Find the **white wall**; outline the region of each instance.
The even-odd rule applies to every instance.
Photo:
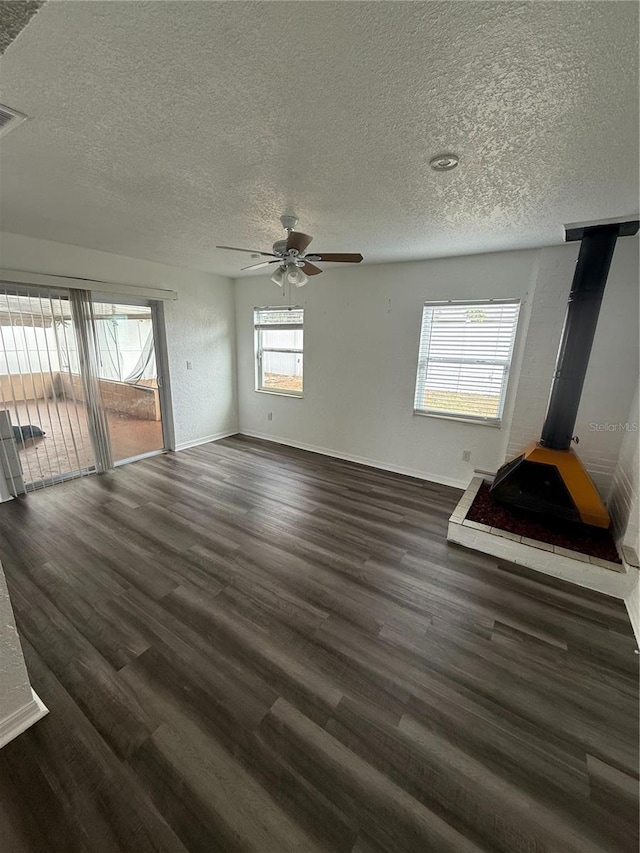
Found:
[[[640,552],[640,461],[639,438],[640,419],[638,389],[637,390],[627,418],[622,422],[627,428],[622,430],[620,453],[614,473],[610,499],[610,508],[613,520],[613,527],[616,538],[634,552],[630,561],[637,565],[637,559]]]
[[[0,236],[0,267],[39,273],[84,277],[132,285],[170,289],[177,291],[179,300],[165,304],[166,325],[176,446],[180,447],[237,430],[237,406],[235,372],[235,330],[233,285],[227,278],[146,261],[2,232]],[[186,360],[192,361],[194,369],[187,371]]]
[[[11,605],[3,572],[0,565],[0,723],[30,702],[32,698],[29,680],[16,629]]]
[[[295,399],[254,392],[253,306],[282,304],[278,289],[267,277],[239,279],[235,282],[238,355],[238,394],[241,431],[454,485],[466,486],[475,468],[495,471],[504,460],[540,435],[578,247],[572,243],[555,248],[329,270],[292,295],[293,303],[305,306],[304,398]],[[412,415],[422,302],[432,299],[479,299],[517,296],[524,300],[502,429]],[[589,423],[625,419],[638,376],[638,284],[637,239],[619,240],[605,295],[576,428],[581,438],[580,453],[605,497],[608,493],[621,442],[621,434],[590,432]],[[471,462],[462,462],[462,450],[472,450]]]
[[[527,328],[528,298],[535,279],[537,251],[526,251],[406,263],[328,270],[292,295],[293,302],[305,306],[304,398],[296,399],[254,392],[253,306],[281,304],[282,299],[276,286],[265,277],[236,280],[236,307],[240,424],[241,430],[453,485],[467,485],[474,468],[495,468],[504,457],[507,430],[412,415],[422,307],[427,299],[472,299],[507,297],[522,297],[521,326]],[[506,403],[507,421],[514,401],[511,384]],[[462,462],[462,451],[471,450],[471,462]],[[515,355],[516,374],[520,359],[520,342]]]
[[[39,719],[46,713],[46,709],[32,691],[17,632],[4,574],[0,564],[0,748]]]
[[[232,283],[227,279],[202,273],[189,273],[189,283],[178,285],[178,301],[165,303],[165,310],[175,429],[177,450],[207,438],[211,439],[237,431],[238,421],[235,352],[235,317]],[[192,370],[186,369],[187,360],[192,361]]]

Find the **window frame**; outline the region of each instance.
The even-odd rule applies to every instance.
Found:
[[[304,306],[261,306],[254,308],[254,343],[255,365],[255,385],[254,389],[256,392],[302,399],[304,392]],[[264,352],[287,353],[300,355],[302,359],[302,381],[303,389],[301,392],[265,387],[263,383],[263,356]],[[300,349],[273,347],[263,347],[261,334],[263,330],[278,331],[303,331],[303,343]],[[302,323],[273,324],[259,323],[257,315],[265,311],[276,311],[280,314],[284,311],[302,311]]]
[[[521,314],[522,302],[521,298],[500,298],[496,299],[424,301],[419,336],[417,366],[414,393],[413,415],[487,426],[500,429],[502,424],[510,377]],[[428,368],[429,362],[438,359],[420,359],[423,345],[422,341],[426,310],[443,306],[464,307],[488,306],[491,305],[509,305],[517,307],[514,321],[507,359],[493,358],[468,360],[470,364],[498,365],[504,367],[497,417],[491,417],[454,411],[450,412],[436,409],[420,408],[416,406],[419,386],[426,384],[424,380],[420,383],[421,376]],[[464,362],[452,360],[448,363],[459,364]]]

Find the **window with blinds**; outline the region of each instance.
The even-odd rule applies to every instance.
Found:
[[[256,359],[256,390],[293,396],[302,396],[303,390],[303,319],[304,309],[300,307],[285,308],[279,307],[254,308],[255,347]]]
[[[517,300],[488,300],[490,301],[425,303],[423,311],[414,406],[415,413],[454,418],[500,426],[502,416],[520,306]]]

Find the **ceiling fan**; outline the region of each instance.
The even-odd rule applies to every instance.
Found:
[[[280,287],[288,283],[300,287],[308,283],[309,277],[324,272],[314,263],[322,262],[360,263],[364,258],[360,253],[305,253],[313,238],[305,233],[293,231],[299,219],[292,215],[282,215],[280,220],[287,233],[287,238],[274,242],[272,253],[227,246],[216,246],[216,248],[243,252],[272,258],[241,269],[244,271],[263,268],[274,264],[278,264],[270,279]]]

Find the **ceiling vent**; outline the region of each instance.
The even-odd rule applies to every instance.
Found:
[[[27,116],[7,106],[0,104],[0,137],[5,135],[20,124],[27,119]]]

